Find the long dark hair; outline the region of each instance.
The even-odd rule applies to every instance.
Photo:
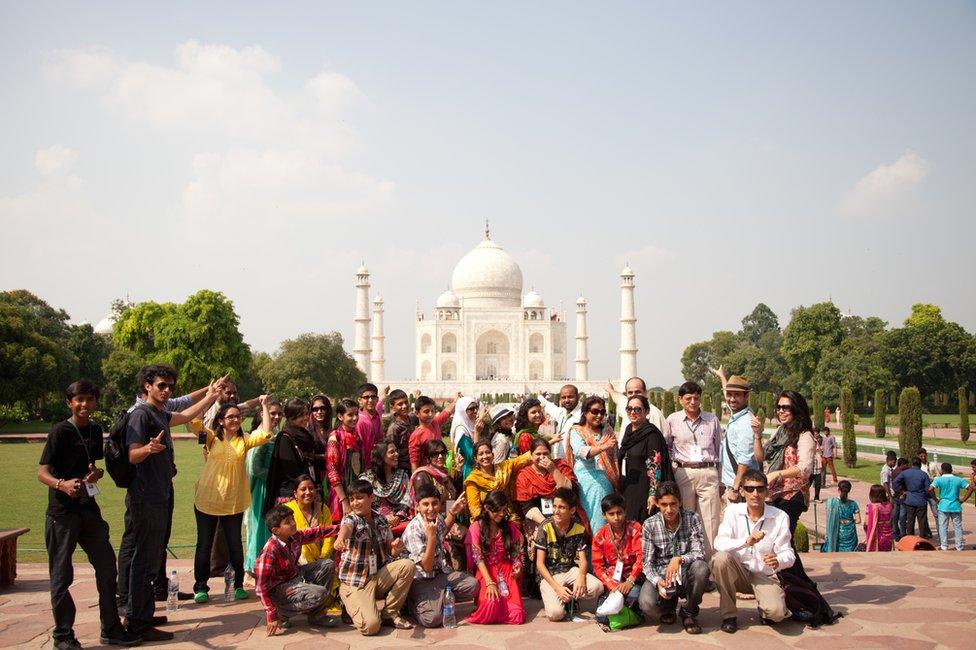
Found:
[[[475,444],[472,452],[473,458],[477,459],[478,452],[481,447],[486,446],[491,450],[492,448],[490,441],[486,440],[481,440]],[[493,465],[494,467],[494,460]]]
[[[601,397],[597,395],[590,395],[585,399],[581,408],[581,413],[580,420],[577,424],[580,426],[585,426],[587,413],[594,404],[600,404],[606,411],[606,401]]]
[[[808,404],[803,396],[797,392],[792,390],[785,390],[779,394],[776,400],[776,404],[784,397],[790,400],[793,419],[791,423],[785,427],[790,436],[790,444],[795,445],[802,433],[813,430],[813,426]]]
[[[376,480],[385,485],[386,481],[386,477],[385,464],[384,460],[389,447],[396,445],[392,441],[384,439],[376,443],[371,451],[370,460],[370,467]],[[397,469],[394,466],[394,471]]]
[[[479,518],[480,526],[479,544],[483,555],[487,557],[491,540],[490,536],[491,518],[489,510],[498,510],[511,504],[506,493],[502,491],[491,491],[482,502],[482,512]],[[519,551],[518,547],[512,536],[509,524],[510,514],[506,514],[504,518],[497,524],[500,529],[506,554],[510,559],[514,559]]]
[[[335,406],[335,418],[334,429],[340,428],[342,424],[340,417],[346,413],[349,409],[354,408],[358,409],[359,407],[357,402],[350,398],[343,398],[338,400]]]
[[[326,409],[323,427],[323,431],[315,431],[325,436],[329,433],[329,429],[333,422],[333,408],[330,400],[325,394],[317,394],[310,399],[310,409],[309,428],[313,429],[317,428],[316,419],[311,413],[311,407],[318,401],[322,401]]]
[[[518,432],[529,428],[530,424],[528,420],[528,411],[532,408],[537,406],[541,407],[541,401],[535,398],[529,398],[522,402],[518,410],[515,423],[515,431]]]
[[[232,408],[238,410],[239,415],[241,411],[240,407],[236,404],[227,403],[220,406],[214,418],[215,429],[214,433],[217,438],[224,441],[223,435],[224,431],[223,421],[227,412]],[[239,436],[244,436],[243,424],[242,420],[236,435]]]

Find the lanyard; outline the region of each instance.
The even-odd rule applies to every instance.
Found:
[[[616,553],[617,560],[623,560],[622,552],[626,544],[629,529],[625,523],[624,533],[621,536],[619,545],[614,541],[614,537],[612,529],[609,530],[611,543]]]
[[[89,465],[91,465],[92,461],[90,453],[89,446],[91,439],[91,426],[90,422],[86,427],[86,431],[90,434],[87,440],[83,437],[79,428],[74,421],[69,418],[69,422],[71,423],[77,434],[79,439],[82,443]]]
[[[696,445],[698,444],[697,435],[697,428],[700,428],[702,421],[700,417],[699,417],[697,426],[693,427],[689,423],[687,419],[683,420],[686,426],[691,433],[693,437],[694,441]]]

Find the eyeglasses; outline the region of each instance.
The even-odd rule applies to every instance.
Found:
[[[792,411],[792,405],[790,404],[778,404],[774,407],[776,411]]]
[[[378,399],[378,396],[375,394],[364,394],[360,396],[360,399],[362,399],[365,401],[374,401]]]
[[[587,412],[589,413],[596,416],[602,415],[606,415],[606,410],[602,409],[592,409]]]
[[[319,406],[315,407],[312,407],[311,410],[313,412],[324,412],[328,410],[328,408],[324,406]]]
[[[767,486],[759,485],[741,485],[741,489],[748,493],[757,492],[761,494],[767,492]]]
[[[159,382],[154,385],[159,390],[175,390],[176,386],[175,382],[171,383],[163,382]]]
[[[631,413],[641,413],[644,411],[643,407],[632,407],[628,406],[627,408],[626,406],[626,412]]]
[[[447,454],[446,450],[439,450],[432,453],[430,457],[446,457]]]

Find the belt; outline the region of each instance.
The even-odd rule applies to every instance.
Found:
[[[695,469],[716,467],[718,463],[712,462],[687,462],[675,461],[676,465],[679,467]]]

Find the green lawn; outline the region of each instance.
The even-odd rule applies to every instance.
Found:
[[[0,453],[8,470],[8,479],[4,487],[6,493],[0,501],[0,528],[29,527],[31,531],[19,539],[18,562],[44,562],[48,558],[44,549],[44,514],[47,502],[47,490],[36,478],[37,465],[43,446],[38,443],[0,443]],[[196,539],[196,527],[193,512],[194,485],[203,467],[201,448],[193,441],[176,441],[176,455],[178,474],[174,480],[176,501],[170,547],[181,558],[192,558]],[[125,490],[117,488],[107,474],[98,484],[102,492],[98,499],[103,516],[110,525],[112,545],[117,549],[122,534]],[[79,550],[77,560],[84,561],[85,555]],[[26,551],[32,548],[40,551]]]
[[[845,466],[842,460],[836,458],[835,465],[838,476],[855,479],[872,484],[878,483],[880,479],[880,474],[881,468],[884,463],[880,461],[874,461],[858,460],[855,468],[849,468]]]
[[[953,448],[973,450],[976,449],[976,437],[971,438],[969,442],[963,442],[958,439],[953,439],[925,436],[922,440],[922,447],[941,446]],[[889,434],[882,438],[875,438],[872,434],[864,432],[857,432],[857,437],[861,439],[874,440],[884,440],[898,442],[898,435]]]
[[[928,427],[935,425],[936,426],[949,425],[955,428],[959,427],[960,418],[958,413],[953,414],[923,414],[923,426]],[[869,425],[873,424],[874,420],[873,416],[859,416],[859,424]],[[889,414],[887,417],[887,422],[888,426],[897,426],[898,422],[898,416]],[[971,416],[970,421],[972,427],[973,416]]]
[[[48,433],[52,427],[51,423],[44,422],[39,420],[33,420],[22,423],[12,423],[0,427],[0,436],[12,434],[39,433]],[[172,433],[183,433],[188,431],[186,425],[180,425],[172,428]]]

